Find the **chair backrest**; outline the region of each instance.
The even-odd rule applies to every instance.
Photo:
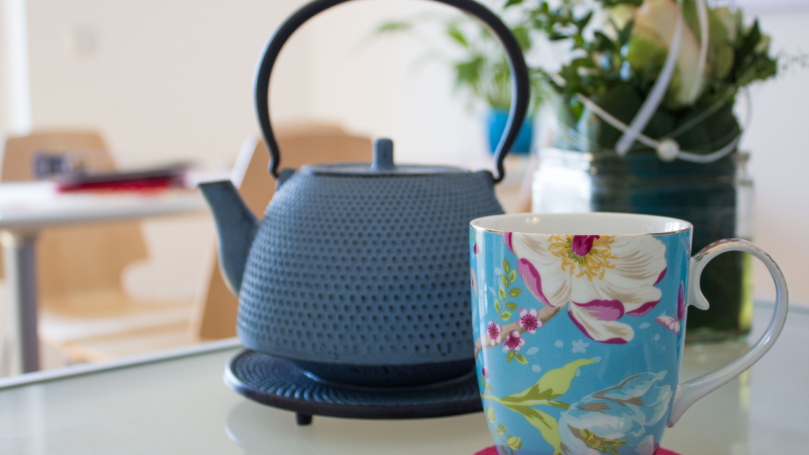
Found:
[[[304,125],[286,126],[278,129],[277,138],[282,157],[280,168],[298,168],[305,164],[347,161],[361,161],[370,162],[372,157],[372,142],[370,138],[348,134],[341,127],[330,125]],[[201,340],[219,339],[236,336],[236,326],[238,299],[227,287],[219,269],[216,248],[212,248],[203,270],[203,275],[194,304],[191,327],[192,335]],[[245,143],[234,167],[232,178],[246,204],[260,220],[275,191],[275,179],[268,173],[269,153],[264,142],[250,138]]]
[[[131,263],[147,258],[147,250],[138,224],[134,222],[43,229],[37,243],[37,254],[39,293],[41,305],[47,307],[59,306],[59,302],[82,301],[71,297],[91,293],[123,292],[121,277],[124,269]],[[32,169],[34,157],[38,152],[57,153],[66,153],[84,163],[89,169],[110,170],[115,168],[115,163],[100,135],[91,131],[41,131],[22,136],[11,136],[6,138],[2,156],[2,167],[0,171],[0,183],[34,180]]]

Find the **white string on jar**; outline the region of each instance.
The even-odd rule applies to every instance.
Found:
[[[664,97],[674,73],[683,30],[683,14],[677,16],[674,33],[664,65],[658,78],[633,119],[628,125],[613,116],[588,98],[578,93],[575,98],[606,123],[621,131],[622,135],[616,143],[615,152],[621,157],[625,156],[636,141],[656,150],[657,156],[663,161],[669,162],[677,159],[697,163],[710,163],[723,158],[734,151],[749,123],[751,116],[751,106],[749,92],[745,89],[740,90],[746,95],[747,114],[744,123],[736,136],[720,149],[704,154],[681,150],[679,144],[674,138],[709,116],[724,105],[730,99],[724,96],[708,109],[671,133],[659,139],[650,138],[642,133],[657,110]],[[696,0],[698,22],[700,27],[700,56],[696,73],[700,74],[705,71],[709,41],[708,12],[705,0]],[[574,131],[566,131],[567,135],[575,140],[591,142]],[[559,76],[553,73],[552,78],[562,86],[566,82]],[[691,88],[691,97],[695,96],[699,84],[694,84]],[[678,0],[678,6],[682,9],[682,0]]]

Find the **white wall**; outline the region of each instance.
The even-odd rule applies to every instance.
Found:
[[[235,155],[246,136],[258,132],[250,94],[253,72],[261,49],[275,28],[302,0],[245,1],[233,2],[174,0],[105,1],[100,0],[28,0],[30,64],[33,125],[37,127],[85,126],[102,128],[123,164],[142,164],[168,160],[229,158]],[[309,112],[308,81],[310,76],[305,39],[297,36],[279,61],[273,108],[280,119],[306,116]]]
[[[102,131],[121,166],[138,166],[182,160],[205,160],[219,165],[233,161],[246,137],[259,133],[252,102],[252,80],[256,62],[264,45],[278,24],[305,0],[288,0],[223,2],[180,0],[105,1],[101,0],[28,0],[29,48],[32,122],[34,128],[96,128]],[[143,226],[151,259],[131,267],[124,280],[133,295],[190,298],[196,288],[204,258],[213,244],[213,228],[209,217],[146,221]],[[280,57],[273,83],[272,112],[278,121],[305,118],[311,110],[311,74],[305,33],[294,37]]]
[[[376,26],[387,20],[411,17],[417,14],[453,14],[455,10],[444,5],[408,0],[348,3],[325,12],[311,21],[310,49],[312,69],[317,78],[313,94],[313,115],[340,121],[352,128],[377,136],[387,136],[394,140],[397,159],[405,161],[456,163],[469,160],[469,156],[484,156],[486,147],[480,121],[453,92],[452,75],[446,66],[435,62],[417,69],[416,60],[426,52],[445,41],[443,36],[436,36],[428,29],[424,35],[367,39]]]
[[[780,265],[788,281],[791,300],[809,304],[809,281],[804,278],[809,270],[809,263],[805,260],[809,255],[809,243],[801,241],[809,223],[809,187],[806,183],[806,170],[809,166],[809,68],[794,68],[772,81],[752,87],[753,121],[742,142],[743,149],[751,151],[750,171],[756,183],[756,242],[770,253]],[[765,11],[760,14],[761,28],[772,36],[772,49],[794,55],[809,52],[809,9],[783,9],[769,13]],[[755,282],[756,294],[774,298],[774,288],[764,267],[757,263]]]
[[[228,160],[233,158],[245,136],[258,132],[252,106],[252,75],[260,50],[276,25],[304,0],[287,0],[224,2],[177,0],[172,1],[28,0],[32,111],[34,127],[81,126],[102,128],[122,164],[133,165],[178,159]],[[310,118],[335,120],[359,132],[393,137],[399,160],[410,161],[486,164],[487,158],[480,114],[467,111],[462,100],[452,94],[452,76],[446,68],[435,64],[414,72],[412,61],[439,38],[428,34],[421,42],[401,37],[362,44],[370,31],[384,19],[406,16],[422,11],[449,12],[448,7],[409,0],[390,0],[342,5],[310,21],[285,49],[272,88],[272,115],[279,120]],[[809,303],[809,280],[802,280],[809,244],[800,241],[803,224],[809,222],[809,188],[802,184],[807,164],[805,122],[809,108],[809,70],[799,69],[753,89],[754,118],[742,146],[754,154],[750,166],[758,191],[756,241],[771,252],[789,278],[792,299]],[[154,260],[127,279],[132,290],[191,294],[197,269],[212,230],[206,220],[183,224],[163,222],[146,225]],[[809,11],[785,2],[770,12],[758,1],[763,28],[773,36],[773,48],[793,53],[809,50]],[[771,286],[762,267],[758,269],[756,279],[759,295],[771,296]],[[69,44],[77,35],[92,44],[88,53]]]

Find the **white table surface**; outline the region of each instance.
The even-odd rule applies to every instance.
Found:
[[[0,184],[0,230],[20,230],[37,229],[50,226],[111,221],[119,221],[164,215],[170,215],[207,210],[206,202],[196,189],[165,189],[143,192],[107,191],[58,192],[53,182],[23,182]]]
[[[293,414],[251,402],[234,393],[223,384],[222,375],[226,361],[239,350],[221,342],[217,351],[200,354],[13,387],[2,386],[26,378],[0,380],[0,454],[161,454],[396,455],[470,455],[492,443],[482,414],[410,421],[369,421],[316,417],[311,427],[296,427]],[[806,438],[809,421],[809,311],[792,309],[779,342],[746,376],[731,382],[692,407],[676,427],[667,431],[662,446],[686,455],[794,455],[806,453]],[[687,347],[683,377],[690,378],[715,367],[745,348],[744,342]],[[760,305],[755,311],[754,328],[759,334],[767,324],[772,309]],[[26,375],[31,378],[54,376],[48,371]]]

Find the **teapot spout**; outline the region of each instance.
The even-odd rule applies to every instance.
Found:
[[[238,296],[249,251],[258,228],[258,220],[242,199],[234,185],[230,180],[200,183],[199,188],[206,200],[212,211],[217,231],[219,259],[220,268],[227,284],[232,292]]]

